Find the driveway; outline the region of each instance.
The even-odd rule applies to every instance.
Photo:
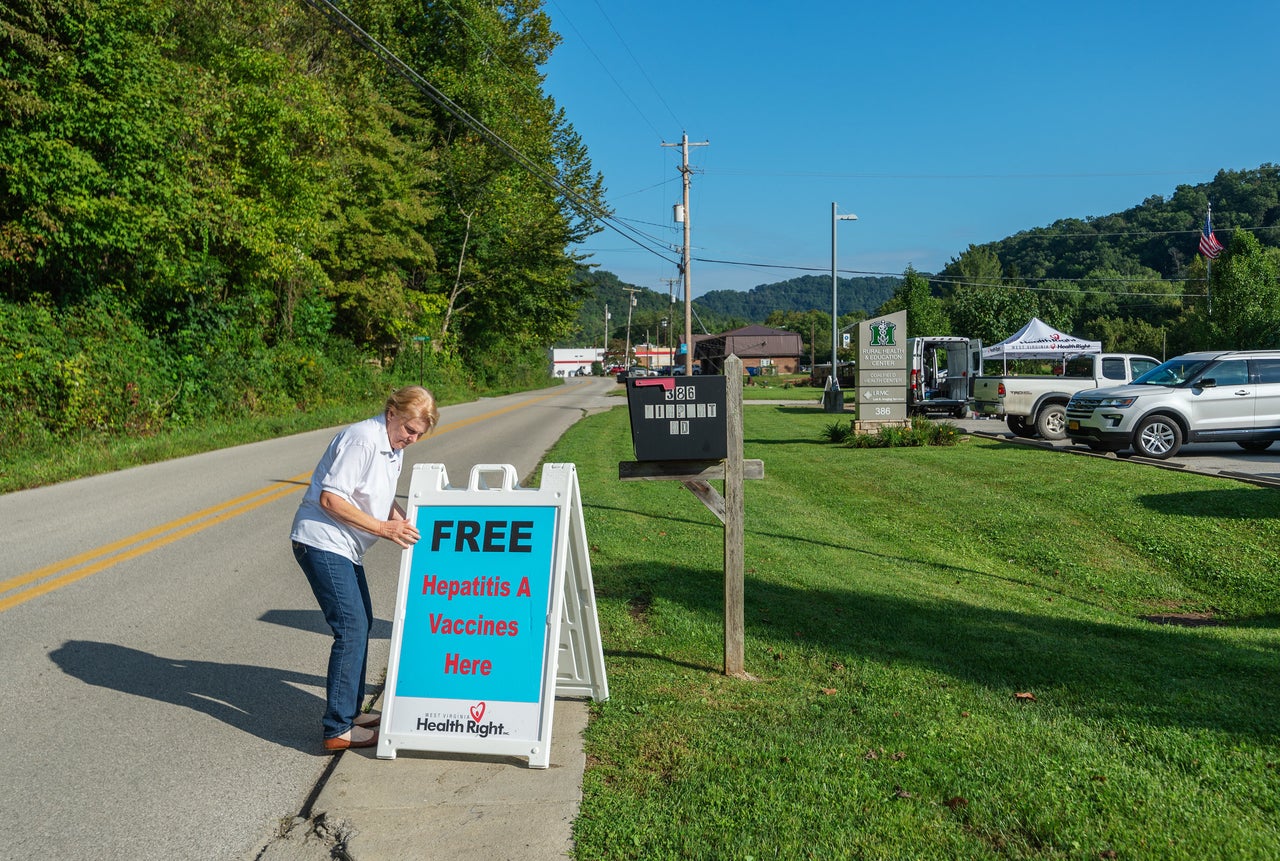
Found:
[[[973,434],[1016,443],[1068,450],[1074,454],[1124,460],[1170,469],[1192,471],[1203,474],[1214,475],[1270,486],[1280,487],[1280,442],[1263,453],[1247,453],[1234,443],[1193,443],[1184,445],[1177,456],[1163,461],[1135,456],[1127,451],[1118,455],[1094,453],[1085,446],[1072,444],[1070,440],[1050,442],[1039,439],[1026,439],[1013,436],[1003,421],[991,419],[951,420],[965,431]]]

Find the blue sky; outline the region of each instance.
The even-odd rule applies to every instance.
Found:
[[[608,186],[607,200],[619,219],[654,237],[666,260],[607,230],[583,245],[593,262],[631,283],[665,293],[677,272],[681,234],[671,215],[681,196],[678,146],[682,133],[708,146],[690,148],[693,295],[831,272],[831,204],[859,221],[840,223],[837,246],[840,275],[936,271],[967,248],[1063,218],[1102,215],[1126,209],[1155,194],[1170,196],[1178,185],[1209,182],[1219,169],[1247,169],[1279,162],[1280,2],[1261,2],[953,2],[839,3],[689,2],[669,4],[584,0],[544,0],[562,43],[545,68],[545,90],[564,108]],[[1188,247],[1194,251],[1197,225],[1188,224]]]

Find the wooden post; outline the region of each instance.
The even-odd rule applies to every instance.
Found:
[[[738,678],[753,679],[745,670],[745,623],[744,619],[745,529],[744,481],[764,478],[763,461],[743,459],[743,362],[734,354],[725,360],[725,402],[724,406],[726,457],[714,460],[634,461],[619,463],[619,479],[626,481],[660,480],[679,481],[720,520],[724,527],[724,674]],[[720,479],[725,482],[723,498],[708,481]]]
[[[742,386],[743,362],[735,354],[725,360],[727,428],[727,456],[725,461],[724,572],[724,674],[741,678],[745,674],[744,651],[745,627],[744,619],[745,527]]]

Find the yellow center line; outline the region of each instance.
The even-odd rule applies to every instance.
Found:
[[[0,583],[0,593],[10,590],[116,552],[139,542],[148,540],[169,531],[241,504],[256,497],[274,490],[271,485],[206,509],[103,546],[9,579]],[[288,480],[293,482],[309,480],[309,474],[305,473]]]
[[[0,600],[0,612],[84,578],[124,561],[140,556],[274,501],[297,491],[296,487],[287,486],[273,490],[267,495],[247,501],[238,507],[225,510],[220,514],[210,519],[189,525],[182,529],[165,534],[158,538],[92,564],[40,583],[30,588]]]
[[[279,481],[232,499],[102,546],[0,582],[0,593],[8,592],[38,581],[44,582],[0,599],[0,612],[126,561],[163,547],[298,491],[309,484],[311,476],[309,472],[285,480],[282,488]],[[437,436],[547,399],[563,392],[559,389],[549,394],[526,400],[467,419],[441,425],[433,435]]]

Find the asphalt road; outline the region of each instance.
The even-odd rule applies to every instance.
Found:
[[[0,859],[251,859],[280,821],[298,814],[329,761],[320,751],[320,717],[330,635],[287,545],[288,527],[313,466],[335,430],[326,429],[0,497],[4,536],[0,561],[0,652],[4,660],[0,697],[5,729],[0,758]],[[413,462],[444,462],[452,485],[463,484],[475,463],[512,463],[524,482],[555,439],[586,412],[616,405],[614,381],[584,378],[550,389],[445,408],[437,434],[407,449],[401,489],[407,488]],[[366,559],[377,618],[370,667],[385,666],[399,559],[399,549],[384,541]]]

